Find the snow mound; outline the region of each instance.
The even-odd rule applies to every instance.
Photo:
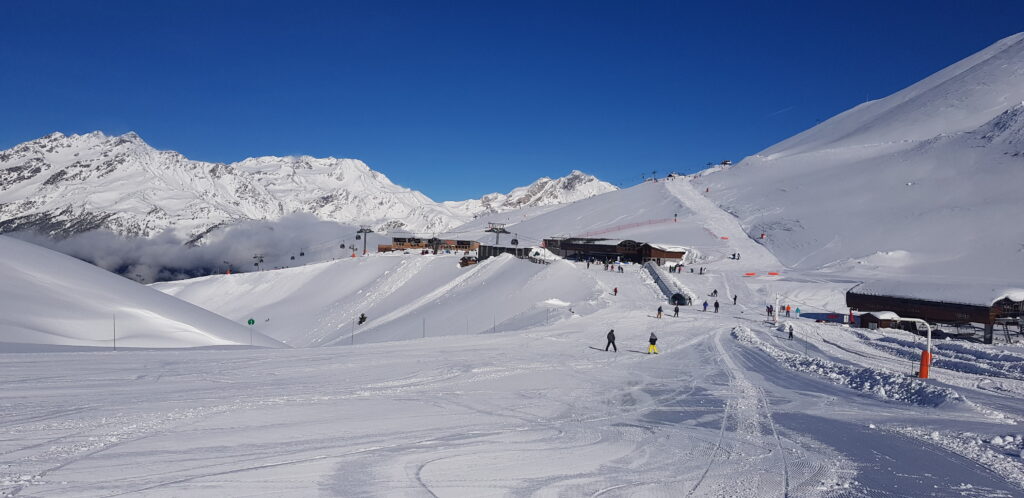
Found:
[[[809,356],[785,352],[759,339],[747,327],[737,326],[731,332],[732,336],[738,340],[752,345],[766,353],[791,370],[810,373],[824,377],[831,382],[874,395],[882,399],[900,401],[918,405],[936,407],[951,403],[961,403],[965,401],[957,392],[947,388],[931,386],[920,380],[895,372],[881,369],[853,367]]]
[[[246,326],[111,273],[82,261],[12,238],[0,236],[0,283],[0,349],[26,351],[50,349],[54,346],[113,347],[115,333],[117,347],[146,348],[179,348],[209,346],[250,345],[250,331]],[[257,333],[252,334],[252,345],[266,347],[284,347],[281,343]]]
[[[596,280],[589,274],[560,259],[553,264],[538,264],[503,255],[463,268],[457,265],[458,255],[434,255],[378,254],[363,258],[347,259],[295,268],[235,275],[218,275],[182,281],[153,284],[154,288],[237,320],[256,315],[258,330],[291,345],[301,347],[404,340],[447,335],[462,335],[525,329],[571,316],[568,309],[551,309],[561,305],[577,314],[592,312],[602,292]],[[369,318],[363,325],[355,322],[362,312]]]

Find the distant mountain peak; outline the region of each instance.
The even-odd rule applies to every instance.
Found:
[[[479,199],[455,202],[446,202],[445,205],[455,210],[476,216],[483,213],[500,212],[530,207],[564,204],[573,202],[616,190],[616,187],[593,176],[574,169],[566,176],[554,179],[547,177],[541,177],[529,185],[514,189],[507,194],[493,193],[485,195]]]

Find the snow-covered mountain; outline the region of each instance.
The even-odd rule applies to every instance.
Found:
[[[479,213],[531,205],[547,205],[585,198],[615,188],[577,171],[561,180],[542,179],[530,186],[514,190],[510,195],[452,203],[437,203],[421,193],[397,185],[359,160],[301,156],[252,158],[229,164],[193,161],[176,152],[155,150],[134,133],[111,137],[97,132],[81,135],[52,134],[0,152],[0,232],[27,229],[58,235],[68,235],[102,227],[128,236],[150,236],[168,230],[191,239],[215,227],[243,220],[273,220],[297,212],[310,213],[321,219],[350,224],[371,224],[378,232],[398,229],[416,232],[438,232],[463,223]]]
[[[736,166],[693,179],[720,206],[734,214],[752,237],[767,234],[763,242],[787,266],[805,269],[823,268],[849,274],[909,274],[1012,279],[1024,278],[1024,225],[1018,221],[1024,206],[1024,33],[1011,36],[886,98],[862,104],[742,161]]]
[[[463,201],[450,201],[442,203],[447,207],[470,216],[486,213],[504,212],[523,208],[566,204],[616,190],[615,186],[574,169],[569,175],[556,179],[545,177],[539,179],[530,185],[514,189],[507,194],[495,193],[488,194],[479,199]]]

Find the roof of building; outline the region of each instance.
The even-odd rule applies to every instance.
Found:
[[[1008,286],[1003,284],[998,284],[977,282],[959,283],[944,281],[939,281],[917,280],[919,281],[882,281],[866,282],[851,288],[850,292],[866,295],[896,297],[954,304],[963,304],[989,307],[1001,300],[1007,298],[1016,302],[1024,301],[1024,288]]]
[[[689,247],[682,246],[665,244],[657,243],[648,243],[648,245],[654,248],[665,251],[670,252],[681,252],[686,253],[690,251]]]
[[[880,320],[900,320],[900,317],[896,313],[889,311],[876,311],[864,313],[864,315],[870,315]]]

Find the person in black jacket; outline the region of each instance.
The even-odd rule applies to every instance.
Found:
[[[608,347],[612,347],[616,353],[617,351],[617,347],[615,343],[615,338],[614,331],[612,328],[607,335],[607,340],[608,342],[604,351],[608,351]]]
[[[358,324],[363,324],[367,319],[365,313],[361,313],[358,319]]]
[[[714,312],[716,313],[720,312],[719,311],[720,306],[719,301],[716,300],[713,305],[714,307]]]
[[[650,344],[648,350],[648,354],[658,354],[658,351],[656,347],[657,337],[654,332],[652,332],[649,339]]]

